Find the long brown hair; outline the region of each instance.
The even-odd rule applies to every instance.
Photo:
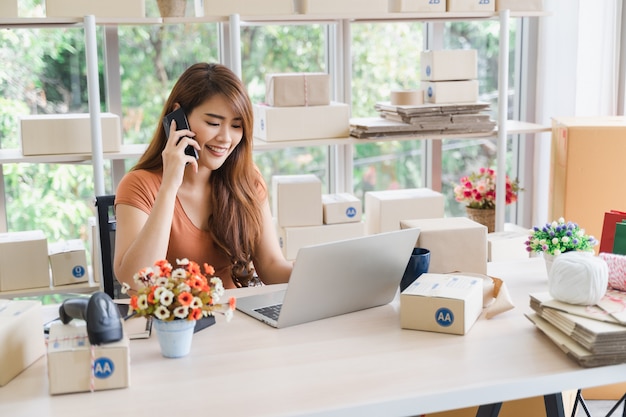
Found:
[[[242,81],[229,69],[223,65],[211,63],[198,63],[189,67],[180,77],[174,86],[163,109],[160,119],[173,110],[175,103],[179,103],[189,115],[195,108],[216,94],[222,95],[231,105],[232,111],[242,118],[243,138],[220,168],[212,172],[209,181],[212,193],[210,198],[211,214],[208,220],[209,230],[216,244],[233,262],[233,281],[238,285],[246,285],[252,274],[251,261],[256,246],[260,238],[262,226],[262,200],[266,195],[266,189],[252,158],[253,132],[253,115],[251,102]],[[133,169],[142,169],[152,171],[162,170],[163,163],[161,154],[166,144],[167,136],[161,124],[159,124],[147,149]]]

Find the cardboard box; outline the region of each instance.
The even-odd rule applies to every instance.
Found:
[[[529,253],[526,249],[525,243],[528,239],[530,231],[527,233],[516,231],[505,231],[488,233],[487,237],[488,247],[488,261],[491,262],[524,259],[529,257]]]
[[[357,222],[355,223],[343,223],[317,226],[299,227],[278,227],[277,231],[281,248],[286,259],[291,260],[295,260],[299,249],[303,247],[354,238],[361,237],[365,235],[365,226],[363,222]]]
[[[349,104],[334,102],[326,106],[273,107],[261,104],[254,104],[254,137],[268,142],[332,138],[348,138],[350,127],[350,109]]]
[[[544,0],[495,0],[495,7],[496,11],[506,10],[507,9],[513,11],[544,11]]]
[[[18,301],[0,300],[0,387],[5,385],[33,363],[45,354],[45,341],[42,324],[43,322],[40,301]]]
[[[18,0],[3,0],[0,3],[0,18],[18,18]]]
[[[0,291],[7,291],[50,287],[50,277],[47,240],[42,230],[0,233]]]
[[[495,0],[447,0],[447,12],[491,12],[495,11]]]
[[[204,16],[227,16],[232,14],[249,15],[278,15],[291,14],[295,13],[294,0],[257,0],[253,1],[245,0],[203,0],[204,4]]]
[[[125,336],[121,341],[112,343],[94,346],[93,374],[92,370],[91,347],[87,336],[86,323],[82,320],[75,320],[66,325],[60,322],[53,322],[50,328],[47,353],[49,388],[50,394],[59,394],[90,391],[92,386],[94,391],[128,387],[130,383],[130,364],[129,339]]]
[[[477,50],[473,49],[444,49],[440,50],[426,50],[421,53],[421,80],[426,81],[446,81],[473,80],[477,79],[478,74],[477,67]]]
[[[323,224],[332,224],[354,222],[360,222],[362,218],[362,204],[360,199],[349,193],[337,193],[333,194],[322,194],[323,214]]]
[[[90,114],[80,114],[34,115],[20,116],[22,150],[23,156],[38,155],[79,154],[88,154],[92,152],[91,141],[91,135]],[[119,152],[121,148],[121,129],[119,116],[111,113],[101,113],[101,119],[103,152]]]
[[[278,74],[269,74],[265,76],[266,93],[265,98],[266,102],[269,106],[280,107],[306,106],[330,105],[330,78],[329,74],[323,73],[280,73]]]
[[[335,0],[296,0],[296,10],[301,13],[316,14],[337,14],[341,13],[352,14],[356,11],[363,13],[383,13],[387,12],[387,0],[343,0],[339,1]]]
[[[466,334],[481,314],[483,306],[483,279],[459,274],[444,274],[424,273],[400,294],[400,320],[402,329],[420,330],[461,335]]]
[[[401,229],[400,222],[406,219],[435,218],[443,218],[444,214],[444,204],[445,200],[443,194],[427,188],[418,188],[414,189],[407,189],[376,191],[365,192],[365,214],[366,230],[367,234],[373,234],[397,230]]]
[[[88,282],[89,278],[86,252],[84,242],[79,239],[51,243],[48,247],[50,264],[52,275],[52,282],[54,286]]]
[[[432,81],[422,82],[425,90],[425,98],[426,102],[436,104],[463,103],[474,103],[478,101],[479,95],[479,84],[477,80],[467,80],[463,81]]]
[[[113,18],[143,18],[146,16],[145,9],[145,0],[109,0],[105,1],[99,0],[46,0],[45,4],[47,17],[78,17],[82,18],[87,15],[94,15],[98,17]]]
[[[487,227],[464,217],[448,217],[444,218],[401,220],[401,228],[420,228],[420,233],[416,247],[422,247],[430,250],[431,254],[429,273],[445,273],[458,272],[487,274]]]
[[[446,12],[446,0],[388,0],[388,12]]]
[[[305,174],[301,175],[276,175],[272,177],[272,208],[273,216],[277,219],[277,223],[280,227],[303,226],[315,226],[323,224],[322,194],[322,185],[320,179],[316,176],[312,174]]]
[[[626,193],[617,191],[623,189],[624,178],[626,178],[626,165],[624,161],[624,139],[626,135],[626,119],[622,116],[608,116],[604,117],[574,117],[553,119],[552,132],[551,166],[548,221],[562,217],[567,221],[578,223],[589,234],[600,240],[602,229],[604,212],[614,209],[621,210],[626,209]]]

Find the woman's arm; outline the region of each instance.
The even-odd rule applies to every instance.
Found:
[[[254,266],[262,282],[266,284],[272,284],[288,282],[293,267],[293,263],[285,259],[279,244],[268,201],[266,200],[263,206],[263,230],[261,238],[253,260]]]

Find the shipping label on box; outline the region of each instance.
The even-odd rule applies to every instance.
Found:
[[[45,339],[42,325],[43,321],[41,307],[41,302],[29,300],[10,301],[0,299],[0,387],[5,385],[25,369],[45,354]]]
[[[426,188],[416,188],[414,189],[406,189],[375,191],[366,192],[365,197],[365,218],[367,234],[373,234],[397,230],[401,229],[400,222],[406,219],[437,218],[444,218],[444,209],[445,199],[442,193]]]
[[[52,275],[52,279],[53,285],[64,285],[87,282],[89,277],[88,273],[87,260],[85,246],[82,240],[78,239],[56,242],[49,245],[49,257]]]
[[[109,0],[105,1],[99,0],[46,0],[46,17],[78,17],[82,18],[87,15],[93,15],[97,17],[114,18],[143,18],[146,16],[145,9],[145,0]]]
[[[477,79],[477,50],[473,49],[444,49],[440,50],[429,50],[421,52],[421,80],[426,81],[448,81],[471,80]]]
[[[291,14],[295,13],[294,4],[294,0],[256,0],[252,1],[246,0],[203,0],[204,4],[204,16],[226,16],[234,14],[247,15],[278,15]]]
[[[388,0],[388,11],[391,12],[446,12],[446,0]]]
[[[95,346],[92,359],[91,346],[88,339],[85,322],[81,320],[73,320],[65,326],[62,322],[53,322],[50,328],[47,353],[49,388],[50,394],[57,394],[104,390],[129,387],[130,382],[130,363],[129,340],[125,335],[122,341]]]
[[[447,12],[491,12],[495,11],[495,0],[447,0]]]
[[[354,222],[360,222],[362,217],[362,204],[360,199],[349,193],[337,193],[333,194],[322,194],[323,214],[323,224],[332,224]]]
[[[50,287],[50,276],[48,254],[48,243],[43,231],[39,230],[18,232],[0,233],[0,291],[7,291]]]
[[[365,226],[363,222],[357,222],[353,223],[342,223],[317,226],[297,227],[278,227],[277,231],[279,242],[286,260],[295,260],[298,252],[302,247],[361,237],[365,235]]]
[[[466,334],[481,314],[483,306],[483,279],[459,274],[441,274],[427,273],[422,275],[401,293],[400,300],[400,313],[401,327],[405,329],[421,330],[462,335]]]
[[[268,106],[281,107],[306,106],[330,105],[330,78],[329,74],[323,73],[281,73],[279,74],[269,74],[265,76],[266,92],[265,99]]]
[[[477,80],[466,80],[464,81],[432,81],[424,82],[423,84],[425,91],[425,98],[427,102],[435,104],[466,103],[477,103],[479,96],[479,84]]]
[[[425,248],[431,251],[429,272],[436,273],[446,273],[462,271],[468,273],[487,274],[487,227],[465,217],[447,217],[442,218],[402,220],[400,224],[401,228],[420,228],[420,233],[416,246]]]
[[[274,107],[261,104],[254,104],[254,137],[268,142],[333,138],[348,138],[350,129],[350,109],[348,104],[335,102],[330,102],[332,104],[325,106]]]
[[[80,114],[34,115],[20,116],[20,133],[22,145],[22,152],[24,156],[36,155],[79,154],[86,154],[91,153],[91,129],[90,114]],[[121,128],[119,116],[111,113],[101,113],[102,137],[103,152],[119,152],[121,148]]]
[[[323,224],[322,191],[322,185],[320,179],[313,174],[304,174],[300,175],[276,175],[272,177],[272,212],[280,227],[301,226],[314,226]]]

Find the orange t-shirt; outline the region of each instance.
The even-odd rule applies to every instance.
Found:
[[[171,227],[170,238],[167,254],[167,260],[176,267],[176,259],[186,258],[197,263],[202,267],[203,263],[207,263],[215,268],[215,276],[220,277],[225,288],[231,288],[236,287],[232,281],[231,270],[232,264],[226,256],[216,248],[211,234],[196,227],[187,216],[180,202],[177,197],[175,204],[173,219]],[[120,182],[116,192],[115,205],[124,204],[140,209],[148,215],[151,211],[162,180],[162,171],[154,172],[143,170],[135,170],[127,173]]]

